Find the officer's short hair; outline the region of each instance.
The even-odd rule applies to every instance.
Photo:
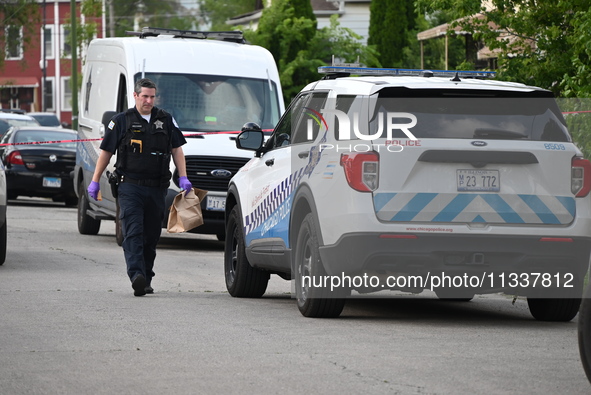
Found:
[[[157,89],[156,84],[151,80],[147,78],[143,78],[141,79],[140,79],[135,83],[134,90],[138,96],[141,92],[141,88],[150,88]]]

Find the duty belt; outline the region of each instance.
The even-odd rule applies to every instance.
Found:
[[[128,183],[141,186],[156,187],[161,187],[163,182],[159,179],[134,179],[127,176],[121,176],[121,182],[124,183]]]

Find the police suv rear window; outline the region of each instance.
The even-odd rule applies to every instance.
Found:
[[[495,90],[464,90],[385,88],[370,96],[338,96],[335,108],[346,113],[361,133],[374,135],[378,138],[386,138],[389,131],[393,138],[407,138],[401,129],[389,128],[389,125],[411,125],[416,117],[416,124],[409,129],[416,138],[423,139],[435,138],[454,139],[493,139],[567,142],[571,141],[564,118],[553,97],[551,92],[539,90],[528,92],[522,92]]]

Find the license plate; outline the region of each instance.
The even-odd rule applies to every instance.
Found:
[[[206,210],[213,211],[224,211],[225,209],[225,201],[226,201],[225,197],[215,196],[207,196],[206,206]]]
[[[500,192],[500,178],[498,170],[484,170],[462,169],[457,169],[457,191],[473,191],[496,192]]]
[[[42,183],[43,187],[58,188],[62,187],[61,186],[61,178],[44,177]]]

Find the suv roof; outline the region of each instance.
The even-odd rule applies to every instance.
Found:
[[[357,94],[372,94],[386,87],[402,87],[412,89],[476,89],[530,92],[536,91],[551,93],[541,88],[526,85],[521,83],[492,80],[487,80],[495,76],[495,72],[477,71],[453,71],[405,69],[364,68],[353,67],[327,66],[318,68],[318,72],[326,76],[322,79],[309,84],[302,90],[320,90],[324,87],[337,90],[340,95],[349,92]]]

